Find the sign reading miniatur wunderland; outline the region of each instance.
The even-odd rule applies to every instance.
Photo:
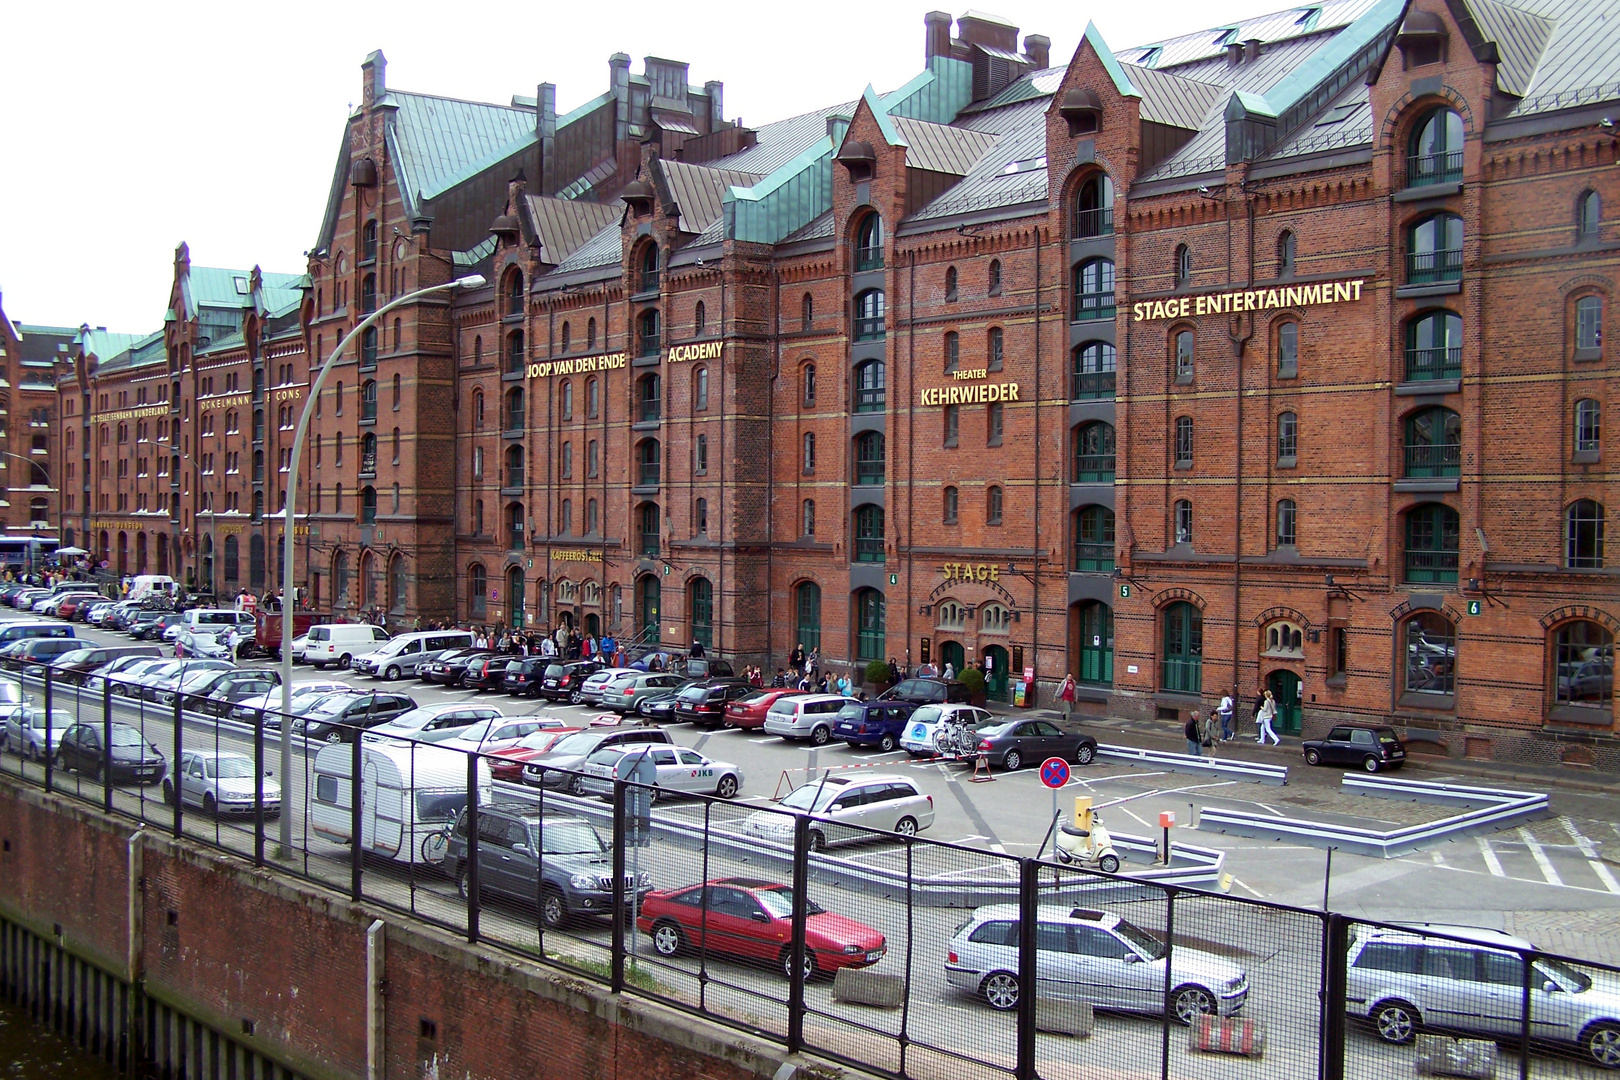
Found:
[[[1132,306],[1132,322],[1139,322],[1276,309],[1293,308],[1360,301],[1364,278],[1345,281],[1175,297],[1160,300],[1136,302]]]

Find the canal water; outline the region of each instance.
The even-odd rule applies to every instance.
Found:
[[[25,1012],[0,999],[0,1077],[4,1080],[115,1080],[116,1072],[104,1063],[81,1051],[42,1026],[34,1024]]]

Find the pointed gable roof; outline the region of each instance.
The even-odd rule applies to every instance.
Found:
[[[654,160],[654,174],[671,204],[664,209],[679,211],[678,228],[680,232],[695,235],[701,233],[722,216],[725,191],[731,186],[750,187],[762,178],[757,174],[660,158]]]
[[[619,219],[623,209],[618,205],[595,203],[528,194],[524,197],[525,207],[541,246],[540,262],[552,265],[561,263],[605,228]]]

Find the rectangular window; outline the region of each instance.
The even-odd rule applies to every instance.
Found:
[[[944,407],[943,418],[943,445],[947,447],[954,447],[958,445],[959,435],[959,405],[949,405]]]
[[[706,474],[708,469],[707,439],[706,435],[698,435],[696,442],[696,455],[695,472],[700,475]]]
[[[992,446],[1002,445],[1004,415],[1002,402],[989,404],[987,412],[987,445]]]
[[[1194,372],[1194,336],[1192,331],[1185,330],[1177,333],[1175,340],[1176,377],[1178,381],[1186,381],[1192,379]]]
[[[1190,467],[1193,462],[1193,424],[1190,417],[1179,417],[1175,423],[1175,465],[1180,468]]]
[[[1580,399],[1576,404],[1575,421],[1575,450],[1580,453],[1596,453],[1600,450],[1601,438],[1601,419],[1600,404],[1597,399]]]

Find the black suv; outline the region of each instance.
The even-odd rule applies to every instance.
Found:
[[[674,715],[675,722],[689,722],[699,726],[715,727],[724,722],[726,704],[751,694],[755,688],[743,679],[715,678],[693,685],[677,691]]]
[[[916,705],[968,703],[971,695],[966,685],[960,681],[931,678],[913,678],[903,680],[879,696],[879,700],[892,700],[908,702]]]
[[[331,743],[352,741],[355,728],[371,728],[387,722],[417,707],[416,701],[408,696],[396,693],[362,693],[331,695],[320,702],[320,710],[306,715],[301,721],[305,738],[312,740],[323,740]]]
[[[539,697],[545,672],[553,662],[551,658],[530,656],[513,658],[504,671],[501,688],[509,695],[516,696]]]
[[[558,929],[570,916],[611,915],[613,904],[612,854],[589,822],[579,818],[548,815],[543,819],[534,807],[518,803],[495,803],[478,811],[478,865],[480,893],[504,896],[532,908],[538,899],[541,922],[547,929]],[[448,846],[446,865],[464,898],[470,889],[466,809],[457,816]],[[650,874],[643,872],[635,890],[639,900],[651,890]]]
[[[570,701],[586,679],[604,666],[601,662],[594,660],[559,662],[554,660],[544,670],[543,679],[541,683],[540,695],[551,701]]]

